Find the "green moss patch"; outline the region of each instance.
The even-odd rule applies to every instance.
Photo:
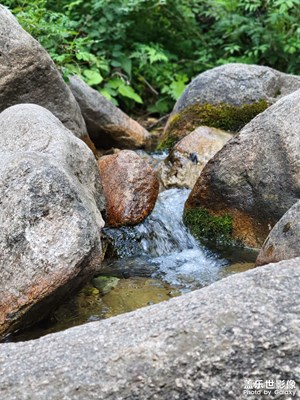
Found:
[[[210,214],[206,209],[202,208],[197,208],[195,209],[189,209],[185,211],[184,218],[184,222],[188,227],[193,235],[198,239],[207,243],[218,245],[228,245],[233,244],[232,234],[233,230],[233,224],[231,215],[215,216]]]
[[[179,138],[174,137],[170,136],[171,137],[163,138],[162,141],[157,145],[156,150],[159,151],[169,149],[173,147],[178,140]]]
[[[207,126],[221,129],[232,132],[237,132],[257,115],[262,112],[268,107],[268,103],[264,100],[262,100],[249,104],[245,104],[241,106],[236,106],[224,103],[214,105],[212,104],[198,104],[192,105],[186,108],[178,114],[173,115],[169,121],[169,125],[162,141],[159,145],[159,149],[164,149],[172,146],[175,142],[179,140],[195,129],[200,126]]]

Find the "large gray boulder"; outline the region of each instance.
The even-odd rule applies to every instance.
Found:
[[[296,390],[299,396],[300,364],[300,311],[299,306],[300,258],[270,265],[232,276],[203,289],[159,304],[103,321],[91,323],[33,341],[0,345],[0,392],[3,399],[33,400],[88,399],[152,399],[192,399],[205,400],[209,399],[228,400],[246,399],[250,400],[265,399],[292,399],[298,396],[281,395],[270,389],[274,396],[244,393],[245,385],[281,381],[295,381]]]
[[[88,138],[85,124],[78,105],[72,93],[61,77],[50,57],[37,41],[24,31],[15,18],[6,8],[0,5],[0,55],[1,59],[0,66],[0,112],[13,105],[23,103],[32,103],[40,105],[51,111],[61,122],[77,136]]]
[[[264,244],[257,258],[256,263],[257,266],[279,261],[291,259],[300,256],[300,200],[289,209],[277,223],[271,231]]]
[[[97,91],[93,89],[86,84],[77,76],[70,77],[69,85],[80,107],[87,126],[88,132],[93,141],[98,148],[105,149],[115,147],[122,149],[135,149],[147,147],[150,143],[150,134],[137,122],[132,119],[113,104]]]
[[[174,112],[178,112],[187,107],[197,103],[203,103],[216,104],[223,103],[241,106],[244,104],[250,104],[261,100],[265,100],[269,103],[273,103],[282,97],[287,95],[300,88],[300,77],[283,73],[269,67],[237,63],[229,63],[204,72],[198,75],[187,87],[182,95],[178,100],[174,107]]]
[[[238,240],[252,247],[261,247],[271,228],[299,198],[300,192],[300,115],[299,111],[300,95],[300,89],[280,100],[254,119],[235,137],[228,142],[208,163],[201,174],[186,203],[186,220],[201,234],[201,223],[207,222],[211,216],[211,223],[222,221],[217,218],[226,216],[232,220],[232,238]]]
[[[282,97],[300,88],[300,77],[283,73],[268,67],[236,63],[230,63],[201,73],[189,84],[182,95],[178,100],[168,121],[164,135],[164,142],[176,141],[199,126],[206,125],[231,131],[238,131],[259,113]]]
[[[0,199],[1,203],[0,226],[0,335],[32,323],[41,318],[67,293],[75,288],[91,276],[100,263],[102,256],[100,238],[100,231],[104,224],[100,211],[104,209],[104,202],[98,169],[93,154],[83,142],[75,137],[60,121],[47,110],[38,105],[14,105],[0,114]]]

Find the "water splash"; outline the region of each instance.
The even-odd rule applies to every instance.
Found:
[[[118,268],[122,270],[122,266],[128,273],[128,265],[134,274],[141,270],[143,276],[148,269],[152,277],[160,278],[173,285],[177,285],[186,290],[198,288],[216,281],[221,268],[228,262],[202,247],[190,233],[183,223],[182,219],[184,204],[190,192],[186,189],[171,189],[160,193],[155,207],[151,215],[140,225],[133,227],[125,227],[118,229],[107,229],[106,234],[112,241],[117,254],[123,259],[117,261]],[[114,262],[110,262],[110,267],[114,268]]]
[[[90,283],[61,307],[47,320],[29,330],[8,336],[4,341],[22,341],[32,339],[73,326],[90,321],[101,319],[173,297],[177,295],[209,284],[230,274],[242,271],[253,267],[256,254],[243,252],[242,256],[238,254],[237,249],[230,249],[233,254],[226,255],[226,260],[200,246],[184,225],[182,219],[184,204],[190,192],[189,190],[172,189],[161,193],[153,212],[143,223],[135,227],[129,227],[118,229],[106,229],[106,234],[113,243],[119,258],[106,261],[102,267],[102,273],[126,278],[136,276],[145,278],[124,279],[119,289],[108,294],[109,297],[100,297],[94,286]],[[147,279],[149,277],[160,279],[165,283]],[[233,261],[228,262],[227,257]]]

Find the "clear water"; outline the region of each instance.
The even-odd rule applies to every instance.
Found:
[[[226,256],[221,256],[201,246],[189,232],[183,223],[182,219],[184,204],[190,191],[185,189],[171,189],[160,193],[155,207],[151,215],[140,225],[133,227],[123,227],[119,229],[105,229],[105,235],[112,244],[114,257],[107,259],[101,267],[101,274],[122,278],[116,287],[106,294],[101,294],[92,281],[55,311],[45,320],[28,330],[8,336],[5,341],[20,341],[34,339],[43,335],[95,320],[106,318],[169,299],[182,293],[206,286],[230,274],[240,272],[253,267],[256,253],[231,249]]]
[[[133,227],[124,227],[120,229],[107,229],[106,234],[112,242],[118,256],[121,260],[108,262],[108,266],[116,273],[116,262],[118,271],[124,271],[130,275],[130,269],[133,275],[141,271],[145,276],[148,270],[150,276],[161,279],[170,284],[181,287],[183,291],[192,290],[209,284],[224,276],[223,271],[224,267],[230,264],[228,260],[203,247],[190,233],[183,223],[182,219],[184,204],[190,192],[186,189],[171,189],[160,193],[155,207],[151,215],[140,225]]]

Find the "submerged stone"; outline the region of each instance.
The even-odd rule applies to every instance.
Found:
[[[117,286],[120,279],[116,277],[110,276],[99,276],[93,279],[93,285],[99,290],[102,295],[104,295],[108,293],[114,288]]]
[[[165,284],[158,280],[149,278],[145,278],[135,277],[137,278],[125,279],[120,280],[116,287],[101,299],[107,308],[106,318],[130,311],[153,304],[156,304],[163,301],[168,300],[173,297],[180,295],[180,292],[173,288],[169,285]]]

